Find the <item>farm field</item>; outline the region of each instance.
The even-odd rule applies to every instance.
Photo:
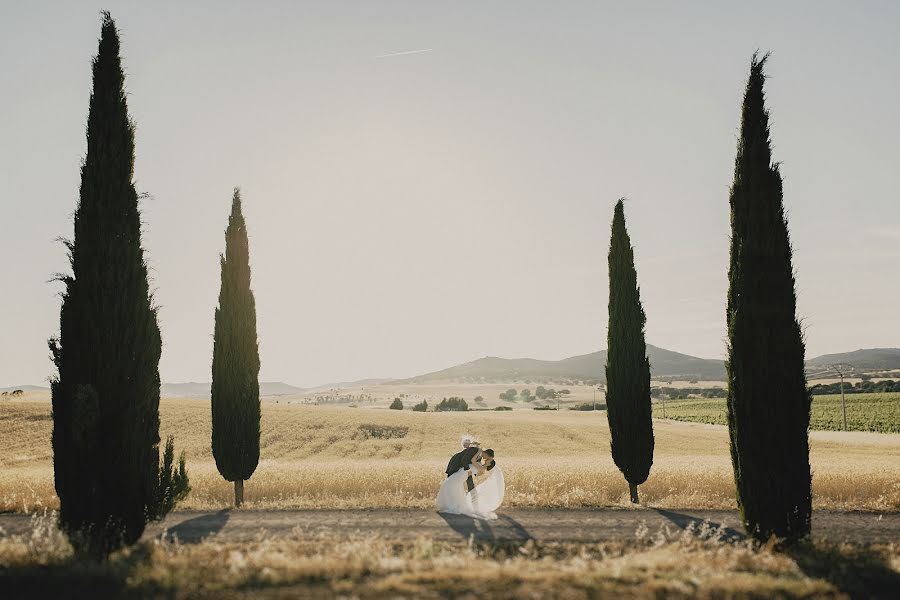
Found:
[[[473,433],[494,450],[507,478],[507,507],[564,507],[629,506],[627,486],[611,459],[605,412],[512,410],[503,412],[429,413],[346,407],[285,405],[263,402],[260,464],[245,489],[248,508],[387,508],[392,507],[431,508],[448,457],[458,448],[460,434]],[[726,428],[709,424],[655,420],[656,451],[650,478],[641,488],[642,504],[665,508],[736,508]],[[900,435],[859,432],[811,432],[814,505],[816,509],[900,511]],[[26,512],[56,508],[50,441],[52,426],[49,400],[38,395],[26,395],[25,400],[0,402],[0,511]],[[175,434],[177,450],[185,449],[192,490],[183,508],[218,509],[231,505],[233,488],[218,475],[210,450],[210,407],[206,400],[164,399],[161,403],[161,435]]]
[[[847,413],[847,425],[849,431],[864,431],[888,433],[900,433],[900,393],[872,393],[870,394],[845,394]],[[726,425],[726,401],[722,399],[697,400],[682,400],[667,402],[664,409],[661,403],[653,403],[653,417],[673,420]],[[811,412],[810,430],[822,430],[841,431],[843,427],[841,400],[840,395],[813,396]]]
[[[900,555],[895,544],[855,544],[814,541],[783,551],[731,538],[719,528],[702,524],[694,529],[637,527],[616,540],[597,543],[551,543],[528,538],[509,543],[441,539],[343,535],[338,526],[332,535],[258,535],[248,538],[181,542],[165,535],[147,536],[134,547],[117,552],[100,564],[74,557],[66,540],[53,525],[52,514],[35,518],[26,532],[0,537],[0,586],[11,597],[222,598],[447,598],[592,598],[616,595],[625,598],[771,598],[849,597],[888,598],[897,590]]]

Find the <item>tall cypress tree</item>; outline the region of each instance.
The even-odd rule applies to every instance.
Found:
[[[56,490],[60,500],[60,523],[77,548],[101,555],[138,539],[145,528],[147,506],[157,487],[159,456],[160,331],[148,281],[148,273],[141,244],[141,226],[138,198],[133,182],[134,132],[128,113],[117,29],[109,13],[104,13],[98,53],[93,62],[93,84],[87,124],[87,151],[81,171],[80,199],[74,217],[74,239],[67,243],[72,274],[59,277],[65,285],[61,308],[59,337],[49,340],[57,374],[52,381],[54,475]]]
[[[609,273],[608,338],[606,372],[607,386],[607,414],[611,437],[611,448],[613,460],[629,484],[631,502],[638,503],[638,486],[647,480],[653,459],[654,442],[650,393],[650,367],[646,352],[644,329],[646,318],[641,303],[631,242],[626,228],[623,199],[619,199],[614,210],[609,255]]]
[[[811,519],[811,483],[808,436],[811,397],[807,389],[804,370],[804,343],[796,312],[795,284],[791,261],[792,253],[783,205],[782,181],[778,165],[772,162],[768,116],[764,101],[764,67],[768,56],[753,56],[744,97],[740,139],[737,150],[733,185],[730,192],[731,228],[729,287],[727,306],[728,344],[728,418],[731,452],[739,506],[746,531],[762,541],[773,535],[793,541],[809,533]]]
[[[235,187],[231,213],[226,231],[226,253],[220,258],[221,270],[221,284],[218,307],[215,312],[215,321],[211,395],[212,415],[212,450],[220,474],[228,481],[233,481],[235,488],[235,506],[243,504],[243,482],[251,477],[258,463],[260,451],[260,408],[258,376],[260,367],[257,337],[255,299],[250,287],[251,279],[247,230],[241,207],[240,191]]]

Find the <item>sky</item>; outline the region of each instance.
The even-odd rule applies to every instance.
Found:
[[[135,182],[140,193],[145,245],[163,335],[162,380],[209,381],[220,259],[233,188],[240,185],[249,232],[263,380],[306,386],[361,378],[411,376],[486,356],[558,359],[606,347],[607,253],[613,206],[624,195],[651,344],[702,357],[724,357],[729,224],[728,205],[743,89],[754,50],[771,51],[766,87],[775,157],[781,164],[807,356],[871,347],[900,346],[900,177],[900,109],[900,2],[526,2],[433,2],[1,2],[0,23],[0,385],[45,384],[52,371],[46,340],[58,330],[61,285],[50,280],[69,266],[59,237],[70,237],[84,152],[91,58],[96,52],[102,9],[111,10],[121,32],[130,113],[136,124]]]

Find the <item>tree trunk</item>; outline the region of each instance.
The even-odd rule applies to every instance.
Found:
[[[632,503],[637,504],[639,503],[638,490],[637,486],[629,482],[630,498]]]
[[[234,480],[235,498],[235,507],[239,508],[242,506],[244,498],[244,480]]]

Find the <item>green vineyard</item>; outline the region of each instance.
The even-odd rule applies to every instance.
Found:
[[[846,395],[847,425],[848,430],[880,432],[900,432],[900,393],[885,393],[857,394]],[[653,405],[653,416],[656,418],[726,425],[726,403],[724,399],[690,399],[664,402],[656,400]],[[840,395],[831,395],[813,396],[811,413],[810,430],[833,430],[838,431],[843,429],[843,421]]]

